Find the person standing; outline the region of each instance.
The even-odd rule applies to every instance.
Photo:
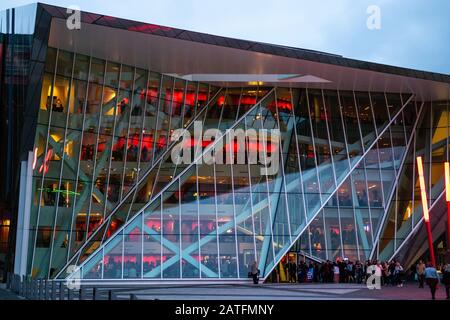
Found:
[[[335,283],[339,283],[340,277],[340,269],[337,263],[334,263],[333,270],[334,277],[333,282]]]
[[[395,265],[394,274],[394,280],[397,287],[403,287],[403,283],[402,279],[403,273],[403,268],[400,263],[400,262],[397,261]]]
[[[432,300],[435,300],[435,294],[439,279],[436,269],[431,263],[427,263],[427,266],[424,273],[426,283],[430,288],[431,293],[432,297]]]
[[[257,263],[258,262],[254,261],[251,267],[251,274],[253,279],[253,283],[256,284],[258,284],[259,280],[258,275],[259,272]]]
[[[424,284],[425,276],[424,274],[426,267],[422,260],[420,260],[416,266],[416,271],[419,283],[419,288],[424,288]]]
[[[442,269],[443,279],[443,283],[445,286],[446,295],[446,299],[449,300],[450,298],[450,293],[449,295],[450,287],[450,263],[447,263]]]

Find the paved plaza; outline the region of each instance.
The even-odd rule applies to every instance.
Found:
[[[401,287],[384,286],[379,290],[369,290],[365,285],[351,284],[265,284],[253,285],[249,284],[217,285],[159,285],[137,288],[99,288],[98,299],[103,300],[108,299],[109,292],[113,291],[114,299],[123,300],[129,300],[132,294],[134,299],[143,300],[430,300],[430,293],[428,287],[420,289],[416,283],[408,283]],[[12,293],[1,286],[0,291],[0,300],[12,300],[25,299]],[[435,296],[437,300],[445,300],[445,288],[440,285]],[[84,299],[92,300],[92,290],[86,289]],[[73,300],[79,300],[78,293],[74,293]]]
[[[383,287],[379,290],[369,290],[365,285],[351,284],[268,284],[252,285],[248,284],[236,285],[204,285],[156,286],[151,288],[133,289],[135,290],[118,289],[114,290],[119,299],[128,299],[131,293],[135,294],[137,299],[144,300],[150,299],[169,300],[202,300],[206,299],[211,300],[394,300],[398,299],[405,300],[429,300],[431,296],[428,287],[421,289],[414,283],[410,283],[400,288],[388,286]],[[436,294],[436,299],[441,300],[445,299],[445,290],[441,285]]]

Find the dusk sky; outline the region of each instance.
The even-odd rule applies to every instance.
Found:
[[[125,1],[111,0],[48,0],[44,2],[65,7],[75,5],[86,11],[195,31],[237,38],[323,51],[342,55],[351,58],[423,70],[450,74],[450,0],[425,1],[415,0],[361,0],[357,1],[343,0],[320,1],[270,0],[247,1],[237,0],[216,1],[206,0],[160,0],[156,1],[130,0]],[[370,15],[366,11],[371,4],[380,7],[381,28],[372,30],[367,27],[366,22]],[[0,0],[0,10],[36,2],[28,0]]]

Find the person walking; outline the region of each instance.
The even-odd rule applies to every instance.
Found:
[[[416,266],[416,271],[419,283],[419,288],[424,288],[424,282],[425,278],[424,274],[426,267],[426,266],[421,259]]]
[[[259,276],[258,278],[259,273],[258,266],[256,261],[255,260],[251,266],[251,274],[253,279],[253,283],[256,284],[258,284],[259,280]]]
[[[403,283],[402,279],[403,275],[403,268],[400,263],[400,262],[397,261],[395,265],[394,272],[394,280],[397,287],[403,287]]]
[[[450,263],[448,263],[441,269],[443,276],[442,281],[445,286],[446,295],[446,299],[449,300],[450,298],[450,293],[449,295],[450,287]]]
[[[435,294],[437,286],[439,282],[439,277],[437,273],[436,269],[431,263],[427,263],[427,266],[424,273],[426,284],[430,287],[430,291],[432,296],[432,300],[435,300]]]

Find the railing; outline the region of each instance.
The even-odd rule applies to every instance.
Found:
[[[92,286],[81,285],[78,289],[72,289],[67,285],[66,281],[62,281],[45,279],[33,279],[28,276],[22,276],[11,273],[7,273],[6,289],[14,293],[20,297],[30,300],[138,300],[136,294],[120,294],[120,297],[114,290]]]

